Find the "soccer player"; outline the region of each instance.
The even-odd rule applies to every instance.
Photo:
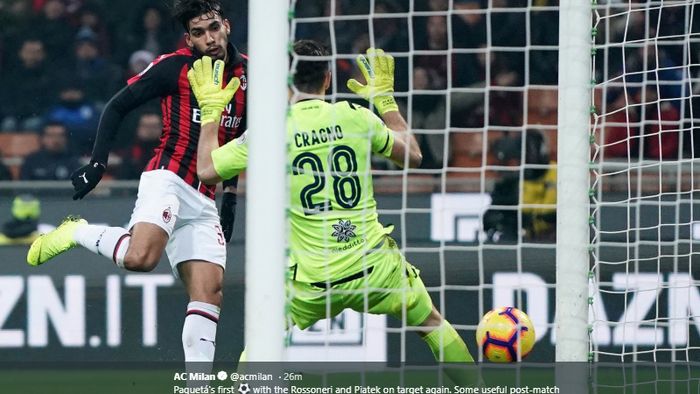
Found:
[[[183,26],[188,47],[159,57],[143,72],[129,80],[127,85],[111,99],[102,114],[90,163],[73,173],[74,199],[81,199],[97,185],[105,170],[111,143],[122,120],[129,112],[153,98],[160,97],[163,114],[163,129],[159,144],[140,179],[137,201],[127,228],[90,225],[83,219],[69,218],[55,230],[35,240],[28,253],[27,260],[30,265],[40,265],[59,254],[79,245],[111,260],[119,267],[132,271],[152,271],[165,251],[172,267],[173,274],[181,279],[189,296],[182,332],[182,341],[185,360],[210,362],[214,359],[216,333],[222,299],[223,274],[226,262],[226,241],[230,240],[235,211],[235,180],[225,185],[220,222],[214,199],[216,185],[204,185],[198,180],[196,172],[196,153],[200,123],[209,119],[200,111],[186,76],[193,62],[204,54],[224,63],[224,75],[245,81],[246,59],[229,41],[230,25],[218,0],[177,0],[174,5],[174,16]],[[215,126],[215,136],[223,142],[239,136],[245,126],[245,83],[221,110]]]
[[[393,98],[394,78],[394,59],[379,49],[369,49],[366,56],[360,55],[357,61],[368,85],[350,79],[347,85],[356,94],[374,103],[384,122],[366,108],[343,101],[333,104],[323,101],[324,94],[332,82],[328,61],[299,60],[294,78],[297,95],[290,90],[291,106],[287,121],[288,155],[291,168],[291,209],[290,260],[288,289],[291,296],[288,310],[290,322],[303,330],[321,319],[333,317],[346,308],[377,314],[388,314],[418,328],[418,332],[440,362],[474,362],[467,347],[456,331],[435,308],[416,268],[408,263],[389,234],[393,229],[379,224],[370,169],[371,153],[386,156],[399,165],[419,166],[422,158],[420,150]],[[247,152],[246,135],[219,148],[215,123],[203,124],[198,147],[197,173],[202,182],[212,184],[239,174],[246,168]],[[188,76],[203,110],[216,113],[239,84],[234,79],[222,90],[221,64],[205,57],[195,63]],[[327,56],[326,49],[314,41],[302,40],[295,43],[294,52],[301,56]]]

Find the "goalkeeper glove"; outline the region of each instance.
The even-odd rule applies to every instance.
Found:
[[[71,179],[75,192],[73,196],[73,200],[81,199],[92,190],[94,189],[101,179],[106,169],[106,165],[93,160],[88,164],[74,171],[71,175]]]
[[[224,235],[226,242],[230,242],[232,236],[235,219],[235,214],[237,201],[237,197],[236,193],[224,192],[223,194],[220,213],[220,222]]]
[[[391,111],[398,111],[398,106],[393,96],[394,88],[394,59],[391,55],[385,54],[383,50],[379,49],[369,48],[367,51],[367,56],[361,55],[357,57],[358,66],[368,84],[364,85],[354,79],[347,80],[347,87],[354,93],[372,103],[381,115]]]
[[[224,74],[224,69],[225,63],[221,60],[217,60],[212,66],[212,58],[208,56],[204,56],[194,62],[192,69],[189,70],[187,75],[194,94],[199,104],[201,112],[201,125],[212,123],[219,124],[222,112],[230,101],[240,85],[240,80],[236,77],[232,78],[224,89],[221,88]]]

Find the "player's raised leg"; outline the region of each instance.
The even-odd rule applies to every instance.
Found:
[[[165,248],[168,238],[168,233],[160,227],[150,223],[136,223],[133,227],[131,232],[121,227],[112,227],[101,225],[90,225],[86,220],[75,217],[67,217],[60,226],[50,232],[39,237],[31,246],[27,256],[27,263],[34,266],[42,264],[54,257],[79,245],[84,247],[94,253],[107,258],[114,262],[118,267],[133,271],[147,272],[155,268]]]

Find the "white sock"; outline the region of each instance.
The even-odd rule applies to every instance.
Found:
[[[219,318],[220,308],[215,305],[197,301],[193,301],[188,304],[186,316],[183,327],[182,338],[184,353],[186,362],[206,362],[210,363],[214,361],[216,333]]]
[[[126,229],[119,227],[110,227],[98,225],[86,225],[77,227],[74,236],[77,243],[96,254],[112,259],[119,268],[124,268],[124,258],[128,249],[130,238],[130,234]]]

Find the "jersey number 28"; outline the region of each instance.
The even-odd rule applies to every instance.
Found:
[[[330,172],[333,179],[333,191],[336,203],[345,209],[351,209],[358,205],[361,197],[361,187],[360,180],[357,174],[358,166],[355,151],[346,145],[335,146],[330,152],[327,161],[330,167]],[[319,156],[310,152],[303,152],[296,156],[292,163],[293,175],[306,174],[307,168],[313,176],[315,180],[300,191],[300,200],[306,215],[312,215],[334,209],[330,200],[324,200],[316,203],[312,202],[314,195],[324,190],[326,185],[326,179],[323,164]]]

